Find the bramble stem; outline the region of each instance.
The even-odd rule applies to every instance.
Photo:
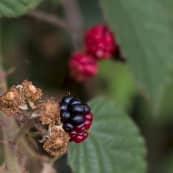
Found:
[[[5,165],[4,172],[11,173],[18,172],[20,173],[20,167],[18,163],[18,159],[15,153],[16,145],[15,146],[15,141],[13,141],[15,135],[18,129],[14,120],[14,119],[8,117],[1,113],[0,116],[0,121],[3,122],[4,125],[1,126],[1,128],[3,136],[3,141],[10,141],[12,142],[8,142],[3,146],[4,152]],[[5,72],[3,70],[2,59],[2,55],[3,41],[2,37],[3,33],[3,26],[1,26],[0,29],[0,36],[1,40],[0,45],[0,72],[1,74]],[[6,77],[4,74],[4,76],[0,78],[0,94],[4,93],[7,89]],[[6,122],[8,122],[8,127],[6,123]]]
[[[60,18],[52,14],[50,14],[46,12],[40,10],[36,10],[31,12],[26,16],[32,17],[41,21],[48,23],[57,27],[61,27],[62,28],[67,29],[67,25],[66,25],[65,21],[64,21]]]
[[[73,43],[75,49],[79,49],[81,47],[83,39],[83,23],[82,16],[80,10],[80,9],[76,0],[62,0],[61,3],[63,6],[66,19],[66,22],[68,27],[71,34],[71,36]]]

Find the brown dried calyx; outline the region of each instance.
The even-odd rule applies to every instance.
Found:
[[[54,126],[51,130],[47,140],[45,142],[43,146],[43,147],[50,155],[55,156],[60,156],[64,154],[65,153],[66,153],[69,140],[69,136],[64,130],[61,126]]]
[[[13,86],[5,93],[1,96],[0,97],[0,111],[1,111],[8,115],[13,115],[18,114],[25,110],[25,111],[29,109],[28,105],[29,103],[30,108],[34,108],[35,103],[34,102],[40,99],[41,99],[42,93],[41,89],[35,87],[32,83],[32,82],[24,80],[20,85]]]
[[[62,124],[60,118],[60,110],[58,102],[55,98],[42,99],[42,92],[40,88],[38,88],[32,84],[32,82],[24,80],[21,84],[12,87],[5,93],[1,96],[0,97],[0,111],[4,112],[7,115],[14,115],[14,117],[18,123],[18,125],[26,125],[23,123],[30,124],[29,128],[31,129],[32,127],[36,128],[37,132],[45,139],[46,136],[46,140],[44,140],[43,148],[51,155],[54,156],[60,156],[66,152],[69,140],[69,136],[68,133],[66,133],[62,127]],[[31,121],[30,123],[27,121]],[[48,127],[48,132],[47,130]],[[44,135],[43,133],[44,130]]]
[[[36,86],[33,85],[31,81],[24,80],[24,82],[23,80],[21,87],[22,85],[23,92],[25,96],[25,98],[26,98],[31,101],[35,101],[41,99],[42,95],[42,93],[41,89],[36,87]]]
[[[20,112],[19,105],[23,105],[25,103],[25,99],[23,94],[14,86],[12,87],[5,93],[3,94],[5,95],[0,96],[0,111],[1,111],[7,114],[8,115],[13,115]]]
[[[47,125],[54,126],[56,123],[56,125],[60,125],[61,121],[60,120],[60,114],[59,103],[58,105],[56,99],[52,98],[46,100],[45,101],[40,104],[39,104],[38,108],[38,112],[37,113],[39,116],[40,120],[43,125]]]

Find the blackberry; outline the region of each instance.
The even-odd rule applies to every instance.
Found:
[[[77,81],[82,83],[90,79],[94,76],[95,76],[98,70],[98,66],[96,61],[94,57],[88,53],[78,51],[80,52],[74,52],[71,56],[69,60],[69,73],[70,77]]]
[[[74,130],[70,132],[69,135],[71,138],[75,137],[78,133],[78,132]]]
[[[85,49],[87,53],[91,55],[97,60],[109,59],[117,50],[117,43],[113,33],[107,25],[102,24],[98,24],[89,28],[85,35]]]
[[[81,104],[81,101],[79,99],[73,98],[70,102],[69,104],[71,105],[80,104]]]
[[[74,97],[73,97],[69,95],[70,96],[66,96],[62,99],[61,103],[64,103],[69,104],[70,102]]]
[[[75,125],[79,125],[84,123],[84,119],[83,115],[76,115],[72,117],[71,120],[72,124]]]
[[[84,124],[85,129],[87,129],[87,130],[91,127],[92,121],[86,120],[85,119]]]
[[[90,113],[84,115],[84,125],[86,129],[89,129],[91,126],[93,118],[91,111]]]
[[[83,107],[85,113],[89,113],[90,111],[90,107],[86,104],[84,104]]]
[[[65,111],[61,113],[61,118],[62,122],[65,122],[69,120],[71,116],[70,112],[66,111]]]
[[[74,126],[70,123],[65,123],[64,125],[63,123],[63,128],[66,132],[70,132],[74,130]]]
[[[60,103],[60,112],[61,120],[63,124],[63,129],[68,133],[70,137],[70,141],[72,141],[78,143],[84,141],[88,136],[87,130],[91,127],[92,121],[92,114],[90,108],[87,104],[83,104],[80,100],[75,98],[71,96],[65,96]]]
[[[70,105],[70,111],[73,113],[79,113],[83,114],[84,112],[84,108],[82,104],[73,104],[75,105]]]
[[[75,127],[75,131],[78,133],[80,133],[86,131],[84,123],[86,122],[82,123],[84,124],[81,124]]]
[[[93,120],[93,116],[91,112],[84,115],[85,120],[89,120],[92,121]]]
[[[79,143],[87,139],[88,135],[88,133],[86,132],[84,133],[78,134],[72,137],[71,140],[72,141],[77,142],[75,143]]]
[[[68,111],[68,105],[63,103],[63,104],[60,105],[60,110],[61,112],[66,111]]]

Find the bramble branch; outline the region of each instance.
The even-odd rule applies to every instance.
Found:
[[[59,27],[66,29],[67,29],[66,23],[60,18],[52,14],[50,14],[46,12],[38,10],[37,10],[30,12],[27,16],[37,19],[46,23],[48,23],[54,26]]]

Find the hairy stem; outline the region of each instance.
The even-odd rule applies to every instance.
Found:
[[[17,128],[15,123],[13,119],[9,118],[3,114],[0,114],[0,117],[1,121],[5,121],[4,124],[6,125],[2,126],[3,139],[4,141],[8,141],[4,146],[4,150],[5,168],[7,173],[21,172],[20,169],[19,162],[18,164],[18,159],[16,153],[16,145],[14,140],[14,136],[15,136],[17,132]],[[7,124],[8,121],[8,126]]]
[[[44,22],[48,23],[57,27],[61,27],[62,28],[67,29],[67,27],[65,21],[64,21],[60,18],[52,14],[47,13],[39,10],[35,10],[35,11],[30,12],[27,16],[37,19]]]
[[[83,39],[83,23],[81,15],[80,9],[76,0],[62,0],[61,2],[63,6],[66,19],[67,25],[71,34],[71,36],[73,43],[75,49],[79,49],[81,47]]]
[[[3,92],[4,93],[6,90],[7,86],[6,79],[6,75],[1,75],[0,78],[0,94],[1,96]],[[0,74],[4,74],[4,72],[2,68],[2,56],[0,53]],[[0,32],[0,34],[1,34],[1,33]],[[0,36],[0,38],[1,38],[1,37]],[[0,44],[0,46],[1,46],[1,45]]]
[[[15,136],[18,129],[17,128],[15,121],[11,118],[8,117],[1,113],[0,115],[0,119],[3,123],[3,125],[1,127],[2,132],[3,136],[3,141],[12,141],[6,143],[3,148],[4,150],[5,168],[4,172],[11,173],[17,172],[20,173],[20,168],[18,163],[18,159],[15,153],[15,149],[16,145],[15,146],[15,141],[13,141],[14,137]],[[0,72],[1,74],[5,72],[3,70],[2,59],[3,39],[2,37],[3,35],[3,26],[1,26],[0,29],[0,41],[1,39],[0,46]],[[7,89],[6,77],[5,75],[0,77],[0,94],[4,93]]]

